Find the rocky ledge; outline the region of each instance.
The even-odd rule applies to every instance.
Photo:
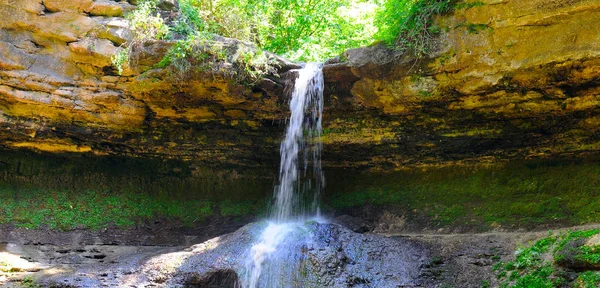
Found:
[[[600,145],[600,0],[552,1],[485,0],[476,5],[465,5],[435,19],[442,32],[436,39],[435,48],[426,58],[416,59],[408,52],[393,51],[379,45],[349,51],[336,60],[328,61],[324,68],[326,84],[326,109],[324,117],[324,165],[329,167],[395,170],[417,167],[493,163],[516,159],[563,157],[585,157],[599,154]],[[4,150],[24,149],[49,152],[181,159],[212,166],[276,167],[278,146],[287,114],[286,72],[294,66],[279,58],[279,77],[272,75],[257,85],[242,85],[216,73],[194,72],[182,78],[164,69],[154,68],[172,44],[168,41],[147,43],[139,47],[131,70],[119,76],[110,59],[131,36],[123,14],[135,8],[134,3],[123,1],[0,0],[0,80],[0,148]]]

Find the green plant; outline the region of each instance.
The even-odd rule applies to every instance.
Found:
[[[41,287],[39,283],[35,282],[33,278],[29,275],[28,275],[24,277],[21,282],[21,286],[25,288],[37,288]]]
[[[253,83],[260,79],[264,74],[271,73],[275,73],[270,56],[259,49],[254,48],[242,43],[238,43],[235,45],[228,44],[218,39],[213,39],[213,35],[204,33],[197,32],[196,34],[188,36],[186,39],[175,42],[163,58],[156,66],[162,68],[171,67],[182,75],[186,75],[192,68],[201,72],[218,73],[221,75],[233,78],[243,83]]]
[[[134,36],[132,40],[123,44],[111,58],[113,66],[116,68],[119,75],[123,74],[124,65],[130,62],[131,58],[131,50],[149,40],[159,40],[168,38],[170,34],[169,26],[165,24],[162,18],[158,15],[156,10],[157,0],[142,0],[138,2],[138,8],[124,16],[129,21],[131,30]]]
[[[130,55],[130,48],[128,47],[121,47],[116,54],[113,55],[111,59],[112,61],[113,66],[117,68],[118,73],[120,76],[123,72],[125,64],[128,63]]]
[[[442,30],[434,25],[433,16],[448,12],[452,7],[452,0],[419,0],[415,1],[395,0],[387,0],[379,11],[375,19],[375,23],[379,30],[374,38],[390,45],[394,45],[401,49],[409,49],[418,57],[424,56],[430,49],[433,37]]]
[[[418,95],[422,98],[426,99],[432,97],[432,92],[425,90],[420,90],[418,93]]]
[[[297,61],[320,61],[338,55],[346,49],[366,45],[372,42],[372,36],[375,31],[372,21],[375,11],[376,4],[362,0],[297,1],[293,0],[227,0],[217,1],[181,0],[180,3],[187,3],[195,8],[205,25],[199,30],[252,43],[263,49]]]
[[[59,191],[31,190],[20,193],[22,197],[15,197],[13,192],[5,187],[0,190],[0,195],[5,201],[0,202],[0,223],[11,223],[18,227],[34,229],[45,226],[51,229],[64,230],[69,230],[79,227],[97,230],[112,224],[118,227],[130,227],[141,221],[151,220],[157,217],[179,220],[186,225],[191,225],[213,214],[213,203],[209,201],[182,201],[165,196],[152,196],[141,193],[125,192],[114,193],[106,191]]]
[[[565,245],[570,242],[575,241],[579,239],[589,238],[590,237],[600,233],[600,229],[592,229],[590,230],[585,230],[579,231],[569,232],[563,237],[559,243],[555,248],[554,252],[564,249]]]
[[[155,0],[145,0],[138,2],[138,8],[124,16],[129,20],[131,30],[134,32],[135,41],[140,42],[152,39],[157,40],[166,38],[169,34],[169,27],[164,22],[162,18],[157,13],[156,9],[157,1]]]

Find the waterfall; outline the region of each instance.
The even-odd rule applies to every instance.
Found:
[[[322,144],[320,140],[322,128],[323,93],[324,83],[321,64],[309,63],[302,69],[298,70],[298,77],[296,81],[290,102],[291,114],[284,139],[281,144],[280,151],[281,156],[278,185],[275,190],[275,199],[273,217],[275,221],[284,221],[291,220],[300,216],[310,214],[318,214],[318,199],[321,188],[324,183],[324,177],[321,170],[321,156]],[[306,196],[312,196],[311,205],[307,207],[303,206]],[[312,162],[312,172],[307,166]],[[303,158],[299,159],[299,153],[303,152]],[[299,168],[300,164],[304,165],[302,172]]]
[[[242,286],[248,288],[263,287],[286,287],[282,284],[299,278],[296,274],[299,270],[299,256],[295,253],[303,244],[310,240],[310,235],[302,223],[308,216],[319,217],[319,195],[324,183],[324,178],[321,168],[321,158],[322,144],[320,140],[322,133],[323,92],[324,84],[321,64],[308,63],[301,69],[297,70],[298,75],[290,101],[290,109],[291,113],[284,139],[281,144],[280,151],[281,156],[279,174],[279,181],[274,190],[274,201],[271,218],[257,242],[250,249],[245,269]]]

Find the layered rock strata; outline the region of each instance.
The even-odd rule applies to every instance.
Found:
[[[324,167],[394,170],[418,167],[494,163],[517,159],[564,157],[587,157],[600,152],[600,1],[506,0],[485,0],[476,5],[463,5],[435,20],[442,33],[434,39],[435,50],[422,60],[378,45],[349,51],[336,61],[329,61],[324,68],[326,83],[326,108],[324,119]],[[130,71],[119,76],[110,59],[132,35],[122,15],[136,7],[127,1],[0,0],[0,140],[2,150],[20,149],[59,153],[184,159],[203,165],[226,167],[236,166],[255,167],[276,166],[278,147],[287,113],[286,76],[289,65],[257,86],[242,85],[215,73],[193,72],[182,79],[167,69],[154,68],[173,43],[168,41],[148,42],[137,49]]]

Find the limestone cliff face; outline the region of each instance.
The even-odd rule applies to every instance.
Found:
[[[390,52],[378,46],[348,51],[346,62],[329,66],[326,81],[330,91],[328,133],[325,137],[325,144],[349,143],[344,147],[337,145],[326,153],[342,156],[349,151],[370,151],[370,153],[358,153],[354,163],[395,168],[463,163],[486,163],[516,159],[567,156],[585,157],[600,152],[600,1],[508,0],[488,0],[467,9],[456,9],[452,14],[437,18],[437,25],[445,31],[437,41],[437,48],[428,59],[420,61]],[[348,117],[360,111],[364,117]]]
[[[33,149],[39,151],[62,153],[88,153],[97,155],[150,156],[198,160],[213,164],[260,165],[266,158],[269,162],[277,155],[276,146],[282,129],[279,125],[283,115],[279,96],[256,91],[216,74],[187,75],[184,79],[163,69],[151,69],[163,56],[172,44],[164,41],[146,43],[136,49],[132,67],[119,77],[110,58],[117,52],[118,46],[132,37],[127,21],[122,17],[125,12],[136,7],[124,1],[86,1],[30,0],[24,1],[0,0],[0,13],[4,21],[0,22],[0,145],[4,149]],[[273,82],[271,92],[280,89]]]
[[[436,20],[444,32],[436,41],[436,49],[429,58],[420,60],[377,46],[347,51],[344,62],[327,64],[324,71],[327,83],[323,164],[332,167],[356,167],[388,170],[419,166],[484,163],[535,157],[582,156],[600,153],[600,1],[506,0],[488,0],[475,7],[457,10]],[[253,89],[215,74],[199,73],[187,75],[184,80],[163,69],[152,69],[172,44],[168,42],[148,43],[137,50],[132,70],[119,77],[111,63],[111,57],[131,35],[122,14],[136,7],[127,1],[0,0],[0,124],[0,146],[2,150],[27,149],[59,153],[82,153],[100,155],[144,156],[183,159],[206,165],[267,166],[276,163],[287,107],[284,80],[272,77]]]

